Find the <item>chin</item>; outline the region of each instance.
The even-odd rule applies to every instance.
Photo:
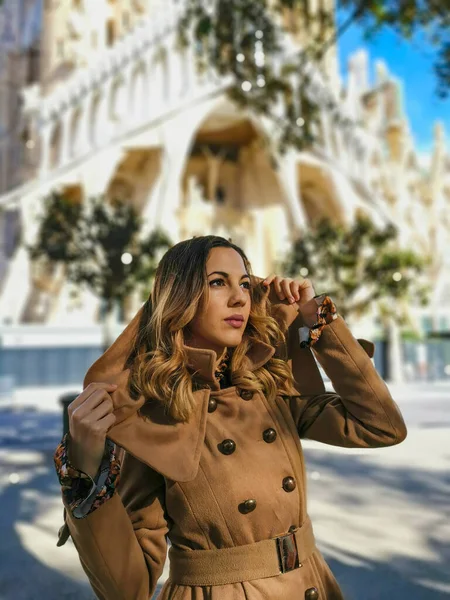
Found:
[[[243,333],[239,332],[230,332],[230,335],[226,336],[224,336],[223,343],[224,346],[234,348],[232,347],[237,347],[242,341],[243,337]]]

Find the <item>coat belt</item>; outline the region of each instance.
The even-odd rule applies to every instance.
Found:
[[[309,517],[303,525],[292,532],[280,537],[259,541],[251,544],[221,549],[184,551],[171,546],[169,550],[169,556],[170,566],[169,579],[172,583],[191,586],[222,585],[276,576],[296,568],[300,568],[316,548],[311,522]]]

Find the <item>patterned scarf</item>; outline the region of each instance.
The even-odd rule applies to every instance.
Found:
[[[219,383],[221,388],[229,387],[231,384],[230,358],[229,352],[226,352],[224,356],[220,362],[215,372],[215,376]]]

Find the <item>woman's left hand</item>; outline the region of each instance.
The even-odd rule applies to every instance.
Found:
[[[308,279],[299,279],[285,278],[275,275],[277,274],[272,274],[262,281],[263,286],[269,287],[272,284],[277,295],[281,301],[286,300],[292,305],[296,303],[299,308],[310,300],[316,296],[312,282]]]

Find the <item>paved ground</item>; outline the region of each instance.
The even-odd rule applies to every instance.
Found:
[[[409,429],[408,439],[398,447],[375,450],[343,450],[309,442],[304,443],[307,460],[310,510],[319,544],[345,592],[347,600],[368,600],[393,597],[403,600],[450,600],[450,383],[417,385],[391,389],[405,416]],[[0,410],[0,591],[0,600],[94,600],[80,566],[76,552],[70,540],[61,548],[56,548],[56,533],[62,521],[60,494],[52,460],[53,451],[61,436],[61,416],[56,405],[48,404],[42,412],[30,406],[14,411]]]

